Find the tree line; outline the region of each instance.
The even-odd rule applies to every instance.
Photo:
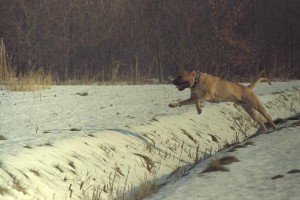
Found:
[[[298,66],[300,59],[300,0],[294,0],[62,0],[0,0],[0,36],[3,40],[8,54],[11,58],[18,75],[41,69],[54,75],[58,80],[83,79],[101,81],[128,80],[137,81],[147,78],[157,78],[161,81],[185,68],[195,68],[218,76],[235,77],[247,77],[261,75],[279,77],[300,78],[300,67]]]

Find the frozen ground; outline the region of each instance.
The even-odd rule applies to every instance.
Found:
[[[168,85],[143,85],[141,86],[54,86],[50,89],[37,92],[12,92],[5,90],[0,90],[0,146],[0,199],[91,199],[93,193],[105,199],[115,196],[118,190],[126,191],[130,187],[139,185],[145,180],[162,177],[182,165],[193,163],[196,158],[196,152],[199,146],[200,156],[216,152],[223,144],[233,142],[236,137],[243,138],[242,131],[250,135],[255,133],[257,128],[244,112],[230,103],[212,104],[206,104],[201,115],[197,115],[193,106],[170,109],[167,105],[172,101],[189,97],[188,91],[178,92],[174,86]],[[275,82],[270,86],[266,84],[260,84],[255,90],[273,118],[285,118],[300,112],[300,81],[291,81],[287,82]]]
[[[24,144],[29,145],[38,145],[75,136],[81,136],[99,132],[109,129],[126,129],[126,126],[140,123],[148,121],[157,116],[176,114],[186,111],[186,108],[176,109],[168,109],[168,103],[173,99],[183,98],[189,93],[177,93],[173,86],[167,85],[116,86],[53,86],[50,90],[46,90],[35,92],[12,92],[4,90],[0,91],[1,102],[0,125],[1,134],[8,138],[2,145],[0,153],[6,153],[13,154],[23,149]],[[87,96],[80,96],[80,94],[87,93]],[[81,131],[69,131],[72,129],[77,129]]]
[[[260,135],[248,141],[249,145],[243,146],[237,145],[238,148],[230,148],[216,154],[198,165],[185,176],[174,182],[168,184],[156,193],[146,200],[180,200],[184,199],[191,200],[211,200],[216,199],[237,200],[241,199],[246,200],[298,200],[300,196],[299,184],[300,186],[300,162],[299,158],[300,152],[300,122],[298,119],[291,127],[279,130],[266,135]],[[218,171],[207,173],[202,173],[210,162],[229,156],[235,156],[239,161],[225,166],[230,170],[223,172]]]

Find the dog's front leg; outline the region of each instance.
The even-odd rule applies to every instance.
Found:
[[[195,99],[195,103],[198,115],[199,114],[203,113],[202,112],[201,104],[204,102],[209,100],[213,98],[212,97],[210,94],[206,93],[206,94],[199,98]]]
[[[176,107],[180,107],[185,105],[189,105],[194,103],[194,100],[191,98],[188,99],[174,103],[171,103],[170,102],[169,107],[173,108]]]
[[[201,103],[202,102],[198,100],[200,99],[196,99],[195,102],[196,107],[198,115],[199,114],[203,113],[202,112]]]

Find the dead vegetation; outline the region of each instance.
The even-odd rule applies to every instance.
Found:
[[[24,193],[22,194],[27,194],[25,187],[23,186],[22,185],[20,181],[16,179],[15,178],[13,184],[12,188],[18,191]]]
[[[202,172],[202,173],[206,173],[220,171],[228,171],[230,170],[222,165],[227,165],[232,163],[235,162],[239,162],[239,161],[236,157],[232,156],[226,156],[217,160],[212,160],[208,165]]]
[[[181,129],[182,133],[185,135],[192,141],[196,144],[197,144],[197,140],[190,134],[185,130]]]
[[[285,177],[282,175],[277,175],[271,178],[273,180]]]
[[[239,160],[234,156],[226,156],[224,157],[219,159],[218,161],[219,161],[221,165],[226,165],[230,164],[234,162],[239,162]]]
[[[3,195],[10,194],[10,191],[6,188],[0,185],[0,195],[5,196]]]
[[[7,138],[5,136],[1,135],[0,136],[0,140],[6,140]]]
[[[76,93],[76,95],[83,96],[88,96],[88,92],[80,92]]]
[[[225,167],[217,160],[212,160],[214,161],[211,161],[205,170],[204,169],[202,173],[206,173],[220,171],[229,171],[229,169]]]
[[[28,170],[38,177],[42,176],[41,175],[41,173],[36,169],[32,168]]]
[[[289,171],[286,173],[291,174],[300,173],[300,169],[294,169]]]
[[[27,194],[26,189],[21,183],[20,180],[18,180],[16,175],[9,171],[3,168],[2,168],[5,173],[11,178],[13,182],[12,183],[12,189],[19,191],[17,192],[22,192],[23,194]],[[8,189],[1,186],[0,187],[0,194],[4,195],[6,194],[10,194],[10,190],[8,190]]]
[[[6,89],[13,91],[34,91],[44,89],[49,89],[53,82],[52,74],[45,72],[43,68],[33,69],[23,74],[17,74],[16,69],[13,65],[11,61],[11,59],[6,52],[6,49],[2,39],[0,41],[0,78],[1,82],[0,83],[4,85]]]
[[[133,190],[132,187],[127,185],[127,181],[129,173],[124,172],[120,166],[116,166],[114,171],[110,173],[108,182],[103,185],[94,186],[92,187],[91,197],[87,197],[86,199],[101,199],[104,193],[110,193],[111,199],[133,199],[140,199],[156,192],[160,187],[156,180],[148,177],[141,180],[140,186]],[[180,177],[188,174],[189,170],[193,168],[197,164],[201,162],[201,158],[207,158],[213,153],[212,149],[208,149],[204,154],[200,151],[200,146],[186,144],[181,142],[180,138],[169,138],[163,141],[170,147],[164,152],[160,156],[165,159],[178,159],[178,165],[182,165],[183,160],[181,156],[183,152],[190,158],[192,163],[185,168],[186,169],[179,167],[174,170],[173,177]],[[233,162],[238,162],[238,159],[232,156],[227,156],[211,162],[203,172],[204,173],[219,171],[229,171],[229,169],[225,166]],[[235,150],[239,148],[243,148],[249,145],[253,145],[253,141],[248,141],[244,143],[240,144],[243,135],[235,135],[232,141],[228,142],[221,148],[222,142],[221,140],[212,134],[208,134],[213,142],[210,144],[216,145],[220,145],[218,150],[230,147],[231,142],[236,145],[231,149]],[[155,172],[154,168],[157,163],[152,160],[151,154],[155,153],[155,142],[154,145],[147,148],[147,154],[140,154],[136,153],[134,154],[140,158],[142,164],[149,173],[155,176]],[[190,144],[195,143],[195,140],[192,133],[182,130],[184,139],[190,142]],[[108,157],[115,153],[114,147],[107,147],[102,145],[98,147],[103,150]],[[125,187],[121,188],[118,181],[119,177],[124,177],[126,180]],[[70,196],[74,195],[75,186],[71,184],[69,188]],[[75,170],[75,163],[69,160],[68,165]],[[62,169],[58,164],[53,167],[63,173]],[[40,176],[37,170],[31,170],[36,176]],[[119,197],[115,198],[112,196],[116,194],[116,190]],[[14,187],[18,187],[18,182],[16,182]],[[179,159],[173,155],[179,155]],[[150,139],[150,134],[146,135]],[[82,185],[80,189],[83,193]],[[72,130],[76,132],[76,129]],[[90,137],[94,137],[91,134]],[[126,193],[132,193],[130,195]],[[176,143],[171,143],[175,141]],[[69,177],[65,179],[66,181]]]
[[[144,162],[145,160],[145,165],[143,162],[143,164],[149,172],[153,172],[151,171],[154,166],[155,166],[153,161],[147,156],[141,154],[135,153],[134,154],[136,155],[142,158],[143,158]]]
[[[254,145],[254,142],[252,141],[248,141],[242,144],[239,144],[239,143],[233,146],[231,146],[233,147],[229,149],[229,152],[233,152],[237,150],[238,149],[247,147],[249,145]]]

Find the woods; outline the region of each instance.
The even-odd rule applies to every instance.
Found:
[[[138,82],[147,78],[157,78],[161,81],[185,68],[196,68],[205,72],[224,77],[246,77],[262,75],[276,77],[300,78],[300,15],[300,1],[295,0],[151,0],[11,0],[0,0],[0,35],[6,47],[6,52],[16,69],[16,74],[22,74],[42,68],[45,72],[50,73],[58,80],[62,81],[76,79],[82,79],[100,81],[128,80]]]

